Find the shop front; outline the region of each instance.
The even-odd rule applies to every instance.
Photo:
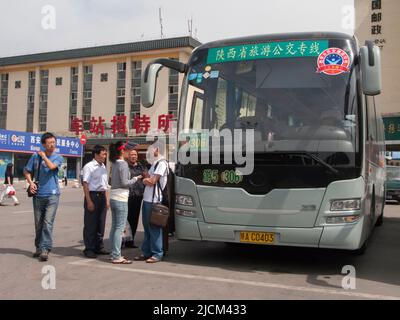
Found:
[[[23,170],[27,162],[32,154],[41,150],[42,149],[41,140],[41,134],[4,130],[0,130],[0,179],[4,179],[4,170],[8,163],[14,163],[14,176],[19,179],[23,178]],[[59,178],[77,179],[79,170],[78,167],[80,164],[80,158],[82,157],[83,147],[78,139],[69,137],[56,136],[57,144],[56,152],[64,157],[64,163],[59,173]]]

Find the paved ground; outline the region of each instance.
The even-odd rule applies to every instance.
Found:
[[[376,229],[371,239],[369,248],[365,256],[355,257],[345,252],[310,249],[249,246],[229,246],[223,243],[187,242],[172,240],[169,254],[162,263],[151,265],[139,262],[126,266],[113,266],[106,259],[89,261],[82,256],[82,190],[68,188],[64,189],[55,225],[55,247],[50,260],[44,264],[32,258],[34,226],[31,203],[20,186],[17,191],[22,204],[16,207],[11,205],[0,207],[0,299],[206,299],[400,299],[400,205],[390,205],[386,206],[384,226]],[[356,290],[342,290],[342,268],[345,264],[356,267]],[[49,265],[56,268],[56,290],[46,290],[42,289],[42,268]],[[124,255],[131,258],[139,252],[135,249],[124,250]],[[142,241],[143,233],[139,226],[138,241]],[[108,215],[107,236],[111,219]]]

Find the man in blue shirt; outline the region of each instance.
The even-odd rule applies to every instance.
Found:
[[[58,178],[58,172],[63,162],[63,157],[55,153],[56,145],[56,137],[51,133],[44,133],[41,138],[41,142],[45,151],[41,151],[31,156],[24,170],[24,174],[30,186],[30,190],[34,194],[33,199],[33,203],[35,223],[35,229],[36,233],[35,242],[36,251],[33,256],[39,257],[40,261],[47,261],[50,252],[52,248],[52,234],[55,217],[58,206],[60,193]]]

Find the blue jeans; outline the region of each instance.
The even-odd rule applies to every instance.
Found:
[[[46,197],[33,197],[34,218],[35,222],[35,234],[36,232],[35,243],[36,249],[42,251],[46,250],[51,251],[53,243],[52,236],[53,229],[55,217],[59,202],[59,195],[53,195]]]
[[[121,258],[121,254],[122,234],[125,228],[127,220],[128,212],[128,202],[118,201],[111,199],[110,204],[112,215],[112,224],[110,232],[111,250],[111,257],[113,260],[117,260]]]
[[[142,252],[145,257],[153,257],[159,259],[163,258],[163,231],[161,227],[153,226],[155,225],[150,224],[150,217],[152,209],[152,203],[144,201],[142,209],[142,219],[144,230],[144,241],[141,248]]]

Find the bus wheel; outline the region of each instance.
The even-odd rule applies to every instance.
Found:
[[[383,217],[384,213],[385,203],[383,203],[382,206],[381,213],[376,222],[375,226],[378,227],[382,226],[383,222]]]
[[[379,227],[382,226],[383,222],[383,211],[377,220],[375,226]]]

